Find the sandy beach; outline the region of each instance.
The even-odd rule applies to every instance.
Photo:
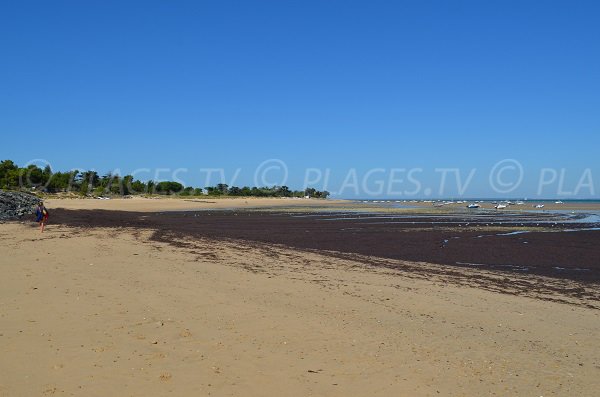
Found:
[[[0,397],[600,397],[600,161],[599,74],[600,2],[468,2],[437,1],[363,2],[286,1],[4,2],[0,19],[2,65],[0,189]]]
[[[395,267],[376,266],[373,262],[393,260],[354,255],[348,256],[242,239],[174,236],[168,243],[154,238],[158,230],[152,227],[78,227],[51,223],[42,235],[31,221],[0,223],[0,271],[0,396],[66,395],[85,396],[127,395],[134,396],[192,395],[237,396],[287,395],[292,396],[430,396],[517,395],[544,396],[594,396],[600,387],[600,353],[596,347],[600,332],[600,309],[587,305],[585,297],[567,296],[559,301],[542,286],[558,282],[554,279],[470,269],[440,272],[441,265],[395,260]],[[529,294],[512,294],[483,287],[473,280],[498,277],[516,284],[533,280]],[[111,209],[129,210],[130,201],[70,200],[62,205],[115,206]],[[164,204],[148,204],[147,212],[172,208]],[[49,201],[50,210],[60,208],[56,202]]]
[[[466,203],[455,203],[435,207],[433,203],[420,201],[380,202],[363,202],[354,200],[274,198],[240,197],[193,197],[185,198],[149,197],[133,196],[127,199],[113,198],[109,200],[70,198],[49,198],[45,202],[49,208],[80,209],[100,209],[118,211],[135,211],[139,212],[196,210],[215,209],[268,209],[266,208],[297,210],[305,208],[316,210],[357,210],[369,212],[403,212],[410,210],[440,212],[460,210],[465,210]],[[532,201],[524,205],[511,205],[506,211],[544,212],[548,210],[571,211],[583,211],[587,210],[600,211],[600,204],[593,202],[568,202],[561,204],[543,202],[544,208],[537,208],[533,206],[541,202]],[[481,208],[492,210],[495,206],[490,202],[481,203]]]
[[[179,211],[213,209],[239,209],[297,207],[328,208],[346,207],[352,204],[345,200],[294,199],[290,198],[258,198],[254,197],[242,198],[213,198],[207,197],[173,198],[155,197],[149,198],[136,196],[126,199],[117,198],[108,200],[92,199],[71,199],[51,198],[44,201],[48,208],[81,209],[98,209],[116,211],[152,212],[157,211]]]

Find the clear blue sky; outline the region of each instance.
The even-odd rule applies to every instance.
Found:
[[[458,167],[466,179],[471,168],[477,170],[467,196],[492,196],[487,175],[496,162],[508,158],[518,160],[524,168],[524,182],[508,196],[535,196],[541,168],[565,169],[564,191],[573,191],[585,170],[590,168],[595,188],[581,188],[578,197],[598,197],[600,189],[600,7],[596,1],[295,1],[92,1],[4,2],[0,10],[0,157],[12,159],[21,165],[35,158],[47,159],[55,169],[88,168],[105,172],[118,168],[125,174],[137,168],[189,168],[180,176],[187,184],[204,186],[200,168],[224,168],[227,180],[241,167],[236,185],[252,184],[255,166],[268,159],[282,159],[289,168],[288,186],[301,188],[307,167],[332,169],[328,189],[335,192],[353,167],[360,179],[371,168],[383,168],[386,176],[391,168],[423,168],[417,178],[436,195],[440,176],[434,169]],[[541,195],[556,196],[558,185],[549,183]],[[338,192],[346,198],[355,195],[354,189]],[[451,187],[441,195],[455,195]]]

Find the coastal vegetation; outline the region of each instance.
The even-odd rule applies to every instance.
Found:
[[[49,165],[41,168],[33,164],[26,167],[20,167],[11,160],[2,160],[0,164],[0,189],[45,193],[53,193],[72,192],[84,196],[107,196],[152,195],[189,196],[261,197],[299,197],[326,198],[330,195],[328,191],[319,191],[313,188],[307,188],[303,190],[292,190],[286,186],[256,187],[242,186],[244,187],[231,186],[222,183],[204,188],[187,186],[175,181],[143,181],[136,179],[131,175],[121,175],[110,173],[101,176],[98,172],[73,170],[64,172],[54,172]]]

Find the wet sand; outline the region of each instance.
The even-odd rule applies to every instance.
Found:
[[[157,229],[154,239],[167,242],[173,237],[191,238],[233,239],[283,245],[299,249],[308,249],[429,263],[540,275],[563,279],[594,283],[600,282],[600,247],[599,243],[600,230],[578,230],[590,227],[583,223],[566,223],[549,214],[541,217],[534,214],[506,216],[483,213],[477,216],[464,213],[445,216],[413,213],[401,216],[328,212],[324,213],[308,213],[269,211],[201,211],[143,213],[122,211],[118,212],[95,210],[66,210],[58,209],[53,211],[53,222],[76,227],[128,227]]]

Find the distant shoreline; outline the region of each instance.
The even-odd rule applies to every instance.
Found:
[[[295,209],[302,207],[306,207],[316,210],[325,210],[383,212],[402,212],[417,209],[436,212],[441,211],[465,211],[469,212],[487,210],[510,212],[539,211],[600,211],[600,201],[587,200],[583,201],[565,201],[561,204],[545,201],[527,201],[520,205],[515,204],[509,205],[505,208],[496,210],[494,201],[490,200],[483,201],[477,200],[482,208],[476,209],[466,209],[467,205],[475,201],[461,200],[448,203],[443,201],[385,200],[323,199],[317,198],[255,197],[200,196],[196,197],[152,196],[109,197],[104,200],[74,196],[45,196],[44,201],[51,208],[78,209],[98,209],[136,211],[154,211],[220,209],[279,208],[288,207]],[[543,204],[543,208],[535,208],[536,204]]]

